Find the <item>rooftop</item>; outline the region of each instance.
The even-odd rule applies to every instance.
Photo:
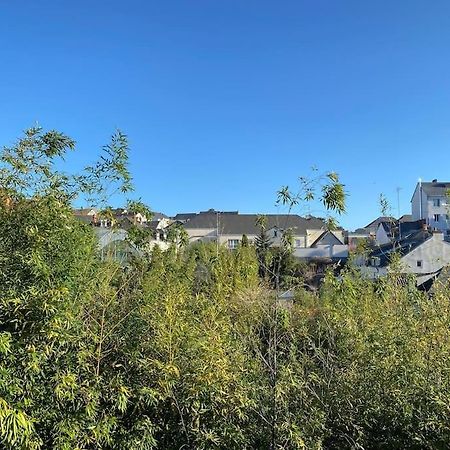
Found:
[[[425,193],[429,196],[443,196],[447,195],[447,192],[450,188],[450,182],[441,182],[436,179],[430,182],[421,182],[422,190]],[[417,186],[421,186],[419,182]]]
[[[260,229],[256,224],[258,214],[217,213],[208,212],[198,214],[183,225],[187,229],[214,229],[219,227],[219,234],[224,234],[241,235],[245,234],[250,235],[259,235]],[[283,229],[291,229],[299,235],[305,235],[307,229],[325,229],[325,223],[323,219],[312,217],[306,218],[296,215],[270,214],[265,216],[267,219],[266,229],[277,227]]]

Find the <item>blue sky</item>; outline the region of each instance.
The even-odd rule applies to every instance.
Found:
[[[411,196],[418,178],[450,180],[450,4],[447,0],[421,1],[267,1],[233,0],[135,1],[19,1],[0,1],[0,145],[11,144],[23,130],[38,121],[43,127],[62,130],[77,141],[79,150],[68,158],[69,167],[76,170],[92,160],[117,126],[130,137],[131,163],[137,194],[155,210],[171,213],[212,208],[248,212],[274,212],[275,192],[283,185],[295,185],[298,176],[308,175],[313,164],[323,171],[338,171],[349,193],[348,212],[340,222],[349,229],[363,226],[379,214],[378,196],[383,192],[397,214],[397,187],[400,191],[401,214],[409,212]]]

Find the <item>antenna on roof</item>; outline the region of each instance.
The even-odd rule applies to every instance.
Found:
[[[397,193],[397,200],[398,214],[399,219],[400,217],[400,192],[402,188],[401,187],[397,187],[396,189]]]

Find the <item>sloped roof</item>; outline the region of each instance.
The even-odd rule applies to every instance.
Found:
[[[422,220],[401,222],[400,221],[388,222],[380,222],[379,226],[382,226],[389,237],[398,237],[401,232],[402,239],[418,231],[422,230],[423,226],[426,222],[423,218]]]
[[[409,253],[427,240],[432,237],[432,233],[426,230],[421,230],[411,234],[405,238],[382,245],[378,247],[370,253],[369,257],[376,257],[380,259],[380,266],[383,267],[389,264],[392,253],[398,253],[401,257]]]
[[[72,210],[74,215],[79,216],[91,216],[91,215],[96,213],[96,209],[94,208],[77,208],[79,209],[74,209]]]
[[[184,224],[185,229],[216,229],[219,224],[219,234],[240,235],[258,235],[261,229],[255,224],[259,215],[253,214],[221,214],[203,213],[197,215]],[[292,228],[294,233],[300,235],[305,235],[307,229],[315,229],[319,230],[325,228],[325,223],[323,219],[313,217],[309,218],[301,217],[297,215],[270,215],[266,215],[267,221],[266,229],[269,229],[274,227],[278,227],[282,229]]]
[[[349,231],[347,232],[348,236],[357,235],[364,235],[368,237],[370,236],[370,232],[368,229],[364,228],[359,228],[353,231]]]
[[[422,218],[422,220],[413,221],[403,222],[400,223],[400,228],[402,236],[403,236],[412,232],[419,231],[422,229],[424,224],[426,224],[426,220]]]
[[[393,217],[385,216],[381,216],[374,220],[364,227],[366,229],[372,229],[372,228],[376,230],[377,229],[379,224],[383,222],[394,222],[397,220]]]
[[[401,223],[412,222],[413,220],[412,214],[404,214],[397,220]]]
[[[162,219],[168,218],[168,216],[163,213],[159,212],[152,212],[152,215],[151,220],[154,221],[158,221]]]
[[[178,213],[172,218],[176,221],[180,221],[182,222],[187,221],[191,219],[196,216],[197,216],[197,213]]]
[[[343,243],[333,232],[329,230],[325,230],[311,245],[311,247],[315,247],[317,245],[327,236],[331,236],[335,242],[334,241],[334,245],[343,245]]]
[[[422,182],[422,191],[426,193],[429,196],[445,196],[447,192],[450,188],[450,182],[442,182],[435,181],[431,182]]]

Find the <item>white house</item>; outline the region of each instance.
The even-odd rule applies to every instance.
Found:
[[[224,212],[210,210],[198,214],[186,221],[183,225],[189,236],[190,242],[217,242],[221,245],[226,245],[230,250],[238,247],[243,235],[247,236],[249,242],[253,242],[260,233],[260,228],[257,224],[258,214],[240,214],[236,211]],[[325,223],[322,219],[314,217],[303,217],[293,214],[267,214],[266,219],[266,233],[271,241],[271,245],[279,246],[285,230],[289,230],[292,235],[295,249],[308,247],[325,231]]]
[[[407,238],[410,235],[425,228],[427,228],[425,220],[409,221],[402,221],[401,218],[397,220],[386,222],[380,222],[375,236],[375,244],[379,246],[387,244],[395,240]]]
[[[326,230],[321,232],[314,242],[312,242],[310,246],[306,248],[295,248],[293,253],[295,257],[308,260],[308,261],[327,260],[333,261],[336,260],[345,260],[348,256],[348,245],[344,243],[345,239],[341,230],[332,231]]]
[[[450,182],[439,182],[436,178],[431,182],[423,182],[419,181],[416,186],[411,202],[413,220],[419,220],[424,219],[429,226],[434,229],[446,232],[450,229],[450,220],[449,203],[447,194],[450,188]]]
[[[450,243],[444,240],[444,236],[442,232],[431,232],[427,230],[422,230],[416,232],[404,239],[380,246],[371,253],[365,261],[358,261],[362,274],[372,279],[375,279],[388,273],[390,269],[391,258],[394,253],[400,255],[400,265],[402,273],[415,275],[417,285],[420,286],[427,282],[437,277],[443,268],[450,264]]]

